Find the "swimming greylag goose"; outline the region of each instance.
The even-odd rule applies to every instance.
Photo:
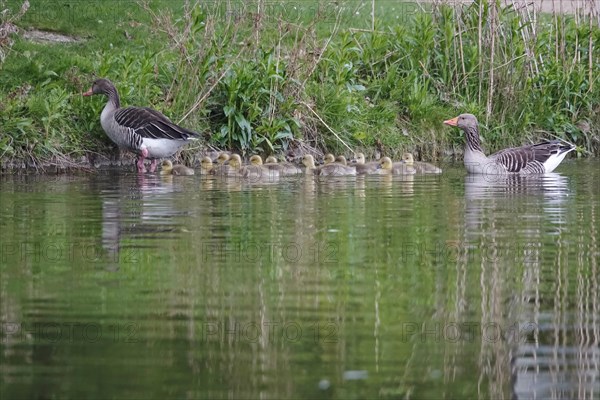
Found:
[[[297,175],[302,173],[301,169],[291,163],[285,162],[279,163],[277,159],[273,156],[268,156],[263,165],[267,168],[278,171],[281,176]]]
[[[505,149],[488,156],[484,154],[481,146],[477,118],[471,114],[462,114],[455,118],[443,122],[447,125],[459,127],[465,132],[466,142],[464,157],[464,165],[469,173],[478,174],[504,174],[508,173],[529,174],[540,174],[552,172],[562,161],[567,154],[575,149],[575,146],[567,142],[556,140],[542,142],[537,144]]]
[[[315,165],[313,156],[307,153],[303,158],[302,162],[306,169],[307,174],[311,173],[315,175],[330,176],[347,176],[356,175],[356,169],[352,167],[344,165],[334,162],[324,165],[317,167]]]
[[[366,163],[364,154],[359,152],[356,156],[354,160],[355,162],[351,165],[355,167],[358,174],[377,174],[379,162],[377,161],[370,162]]]
[[[408,175],[412,175],[416,173],[416,171],[413,167],[401,162],[395,163],[388,157],[382,157],[379,163],[379,170],[378,174]]]
[[[140,173],[145,172],[144,162],[146,158],[152,159],[149,172],[155,172],[157,159],[171,156],[182,146],[188,143],[191,139],[199,136],[196,132],[180,127],[172,122],[165,116],[156,110],[145,107],[129,107],[121,108],[117,90],[110,80],[102,78],[94,81],[91,89],[82,95],[89,96],[97,94],[102,94],[108,96],[108,101],[103,110],[100,117],[101,126],[112,141],[120,147],[138,154],[137,168]]]
[[[163,175],[194,175],[194,170],[183,165],[177,164],[174,166],[170,160],[164,160],[161,165],[161,169],[160,174]]]
[[[429,163],[423,162],[414,161],[413,155],[410,153],[404,153],[402,157],[402,161],[407,165],[411,166],[415,169],[417,174],[438,174],[443,173],[441,169]]]

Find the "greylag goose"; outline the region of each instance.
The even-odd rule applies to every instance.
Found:
[[[358,174],[378,174],[378,165],[381,164],[377,161],[370,162],[366,162],[364,154],[359,152],[357,153],[353,164],[350,164],[356,168]]]
[[[457,127],[465,131],[466,143],[464,157],[464,164],[468,172],[474,174],[505,174],[509,173],[526,174],[542,174],[552,172],[562,161],[567,154],[575,149],[575,146],[567,142],[556,140],[542,142],[537,144],[505,149],[488,156],[485,155],[481,146],[477,118],[471,114],[462,114],[455,118],[443,122],[447,125]]]
[[[404,153],[402,157],[402,161],[407,165],[411,166],[415,169],[417,174],[438,174],[443,173],[441,169],[429,163],[424,162],[414,161],[413,155],[410,153]]]
[[[140,173],[145,172],[144,161],[147,158],[151,159],[150,172],[155,172],[157,159],[171,156],[182,146],[188,143],[190,139],[200,136],[196,132],[180,127],[172,122],[165,116],[156,110],[145,107],[129,107],[121,108],[119,96],[116,87],[107,79],[101,78],[94,81],[91,89],[84,93],[83,96],[89,96],[97,94],[107,95],[108,100],[100,116],[101,126],[112,141],[120,147],[138,154],[137,168]]]
[[[388,157],[382,157],[379,163],[379,174],[407,175],[412,175],[416,173],[416,171],[413,167],[401,162],[395,163]]]
[[[267,168],[278,171],[281,176],[297,175],[302,173],[301,169],[294,165],[290,163],[286,162],[279,163],[277,159],[273,156],[268,156],[263,165]]]
[[[174,165],[170,160],[164,160],[161,165],[161,169],[160,174],[163,175],[184,175],[188,176],[190,175],[194,175],[194,170],[183,165],[178,164]]]
[[[307,174],[310,174],[326,176],[349,176],[356,175],[356,169],[352,167],[337,163],[333,162],[328,164],[317,167],[315,165],[313,156],[307,153],[303,158],[302,162],[306,169]]]

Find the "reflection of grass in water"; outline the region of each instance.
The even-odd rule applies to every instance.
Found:
[[[2,67],[1,123],[8,134],[0,138],[0,153],[4,157],[47,159],[59,155],[80,155],[89,150],[105,152],[110,146],[97,121],[102,101],[85,99],[72,95],[88,88],[94,75],[110,77],[118,85],[124,104],[151,105],[193,130],[211,132],[214,145],[268,153],[287,149],[291,137],[302,138],[309,147],[326,147],[332,151],[349,153],[348,147],[377,148],[397,158],[405,149],[416,152],[418,158],[429,158],[463,142],[459,132],[440,129],[440,121],[462,112],[473,112],[485,123],[482,130],[488,151],[537,139],[545,130],[597,152],[598,114],[593,105],[600,103],[600,94],[594,76],[600,76],[595,43],[600,42],[600,29],[584,17],[538,17],[535,36],[528,16],[510,8],[496,10],[485,0],[453,9],[445,6],[386,1],[302,2],[212,2],[185,9],[184,2],[155,1],[143,6],[133,2],[36,1],[18,23],[22,26],[53,30],[82,37],[83,43],[54,45],[18,41]],[[21,2],[9,1],[8,8],[17,10]],[[370,14],[374,3],[375,19]]]

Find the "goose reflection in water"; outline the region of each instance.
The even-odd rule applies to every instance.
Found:
[[[482,342],[482,354],[494,354],[493,361],[483,356],[480,361],[481,379],[487,374],[493,375],[492,381],[504,381],[503,372],[510,366],[512,399],[544,399],[597,398],[600,391],[600,339],[596,324],[589,316],[591,311],[600,309],[596,283],[583,272],[577,281],[569,280],[568,269],[577,268],[584,272],[589,265],[589,253],[577,247],[569,247],[564,230],[574,195],[568,178],[558,173],[533,176],[466,175],[465,182],[464,242],[469,244],[469,251],[477,255],[480,264],[471,262],[469,266],[481,269],[482,321],[503,321],[511,327],[501,341]],[[507,293],[506,288],[506,276],[513,276],[520,281],[521,289]],[[579,252],[577,263],[568,265],[566,253]],[[577,301],[567,301],[569,289],[576,288]]]
[[[121,263],[134,262],[140,246],[127,247],[124,252],[121,244],[123,237],[134,238],[159,239],[167,237],[177,229],[172,217],[185,213],[177,210],[173,194],[181,190],[181,183],[166,176],[140,175],[135,176],[129,175],[112,175],[105,178],[112,180],[114,185],[112,190],[105,190],[100,193],[102,201],[102,246],[105,251],[108,262],[107,269],[112,270],[118,270]]]
[[[569,189],[569,183],[567,178],[557,173],[552,173],[541,175],[481,175],[471,174],[464,176],[466,213],[465,217],[467,232],[472,231],[477,234],[484,219],[486,211],[493,210],[494,215],[490,215],[489,219],[495,222],[503,217],[514,217],[515,213],[524,212],[523,217],[535,219],[544,214],[552,224],[560,224],[563,220],[564,206],[570,194]],[[498,209],[505,209],[507,213],[498,213]],[[489,206],[494,203],[494,207]]]

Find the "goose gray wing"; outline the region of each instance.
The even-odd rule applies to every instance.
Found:
[[[125,128],[133,129],[135,133],[144,138],[156,139],[187,140],[191,137],[199,137],[198,133],[192,131],[181,127],[175,124],[161,113],[153,109],[145,107],[125,107],[117,110],[114,115],[115,122]]]
[[[572,149],[571,145],[562,142],[557,139],[552,141],[546,141],[536,144],[502,150],[494,154],[489,157],[506,167],[508,172],[519,172],[523,170],[528,170],[529,172],[544,173],[545,169],[544,163],[550,159],[553,155],[557,155]]]

